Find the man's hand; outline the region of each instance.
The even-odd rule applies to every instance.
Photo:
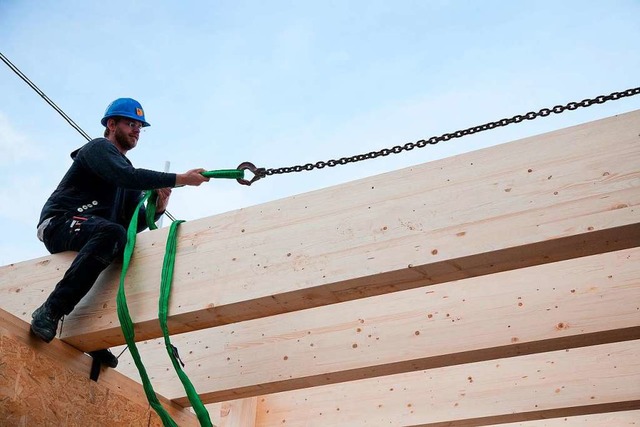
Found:
[[[157,194],[156,205],[156,213],[163,213],[166,209],[168,205],[169,200],[171,193],[171,188],[163,188],[155,190]]]
[[[186,185],[191,186],[198,186],[204,182],[208,182],[210,178],[204,176],[200,173],[205,172],[205,169],[197,168],[198,169],[193,169],[181,174],[177,174],[176,179],[176,186],[182,186]]]

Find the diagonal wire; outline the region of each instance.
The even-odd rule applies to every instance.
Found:
[[[26,83],[48,103],[55,110],[75,129],[89,142],[92,138],[76,123],[60,108],[43,92],[3,54],[0,51],[0,59]]]
[[[5,64],[37,93],[53,108],[75,129],[89,142],[92,138],[76,123],[59,107],[41,90],[16,66],[0,51],[0,58]],[[174,222],[177,219],[167,210],[163,213]]]

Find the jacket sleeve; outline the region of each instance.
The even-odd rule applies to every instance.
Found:
[[[169,187],[174,187],[176,183],[176,174],[155,171],[139,168],[134,168],[130,161],[123,155],[118,150],[110,141],[104,138],[99,138],[91,141],[78,151],[75,159],[102,179],[113,184],[118,187],[136,190],[140,190],[155,189]]]

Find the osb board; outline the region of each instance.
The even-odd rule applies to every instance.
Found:
[[[0,364],[0,425],[7,426],[134,426],[162,426],[161,422],[152,409],[133,404],[123,397],[118,395],[96,382],[89,380],[88,373],[84,377],[68,368],[61,366],[59,362],[43,356],[34,350],[7,336],[1,336],[0,341],[0,350],[2,357]]]
[[[103,368],[97,383],[88,379],[92,358],[57,339],[47,344],[29,334],[29,324],[0,309],[0,426],[160,426],[161,422],[154,411],[150,409],[141,385],[112,369]],[[180,427],[196,426],[198,421],[190,409],[181,408],[158,394],[158,398]]]

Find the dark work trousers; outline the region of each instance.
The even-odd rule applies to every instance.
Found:
[[[78,253],[71,265],[48,298],[47,303],[55,313],[68,315],[78,303],[89,291],[102,271],[113,261],[122,255],[127,239],[125,227],[98,216],[86,215],[76,215],[71,213],[53,218],[44,231],[43,238],[45,246],[49,252],[53,254],[66,251],[77,251]]]

